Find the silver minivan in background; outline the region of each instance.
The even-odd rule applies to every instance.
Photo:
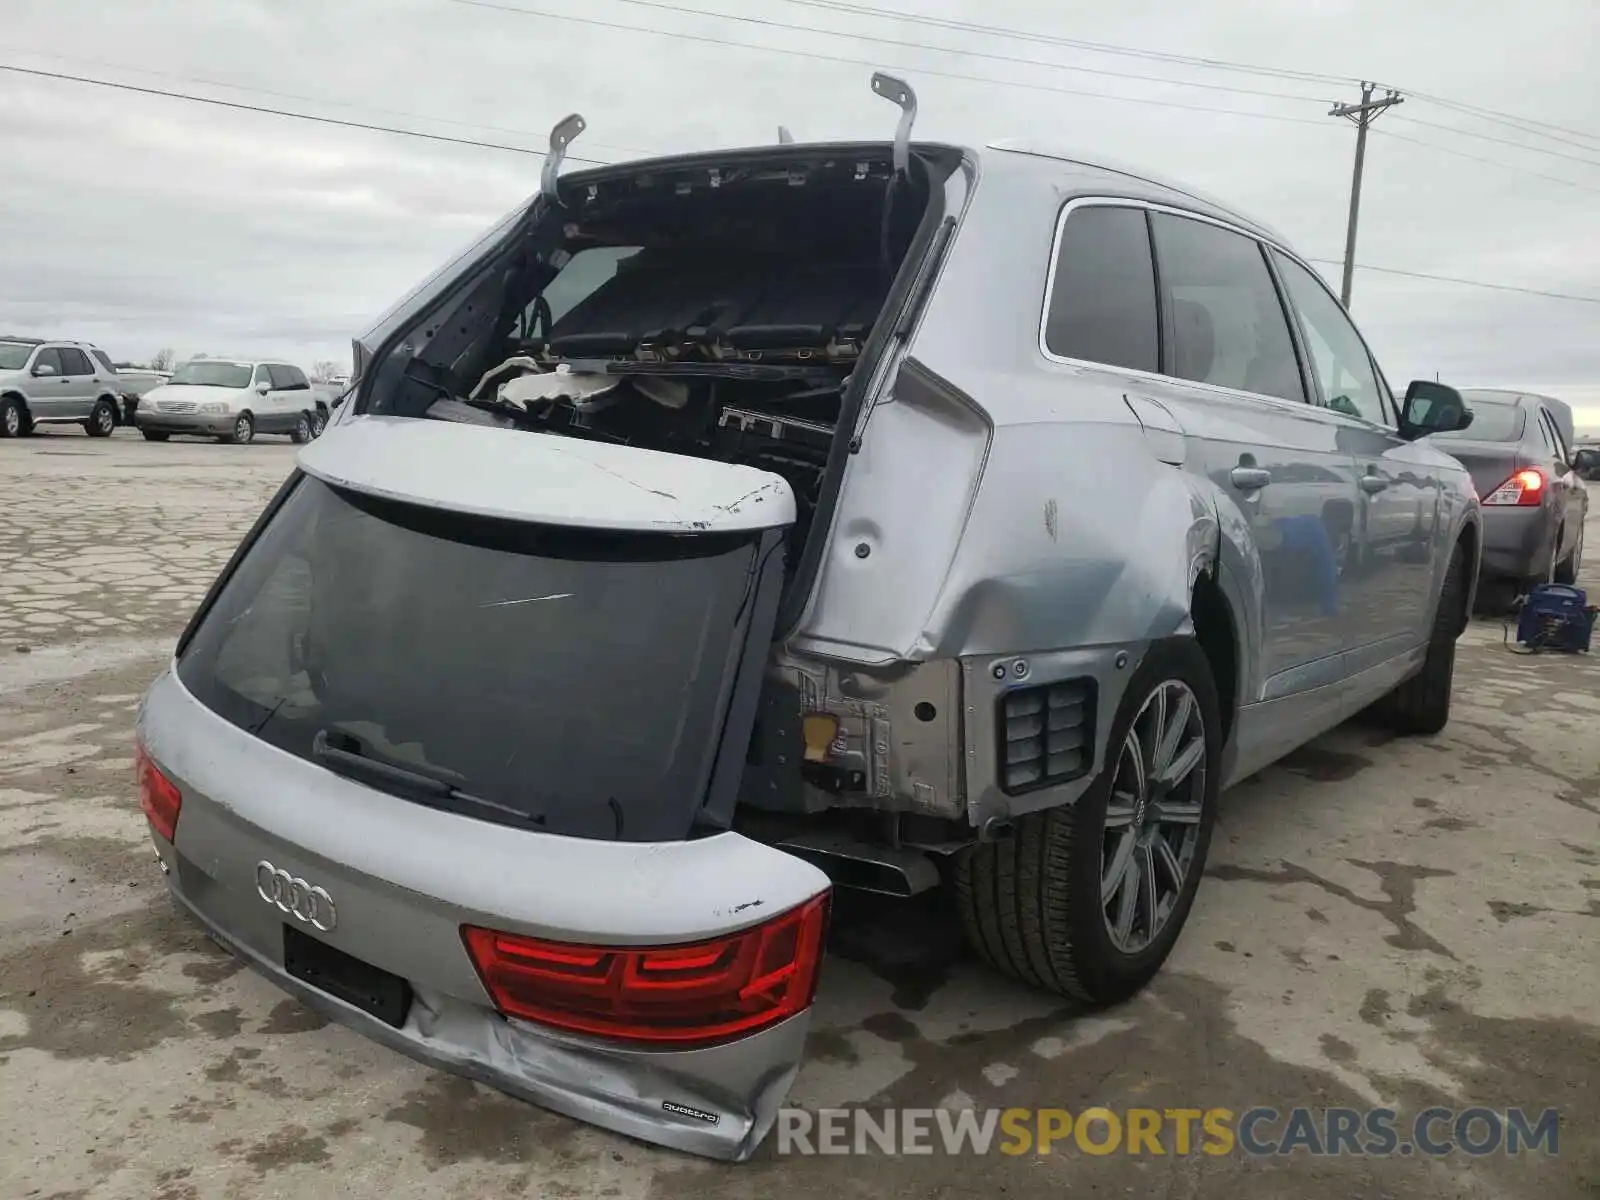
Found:
[[[1426,382],[1395,396],[1350,318],[1316,273],[1272,229],[1174,183],[1038,146],[911,143],[909,88],[880,75],[874,86],[907,109],[895,141],[756,147],[554,175],[577,123],[558,128],[541,193],[401,302],[355,345],[358,383],[226,566],[142,706],[138,729],[141,798],[172,894],[212,934],[286,990],[390,1046],[579,1118],[701,1154],[744,1159],[771,1127],[803,1052],[834,885],[905,895],[947,886],[973,946],[1001,971],[1092,1005],[1125,999],[1161,968],[1195,901],[1221,790],[1365,708],[1397,732],[1433,733],[1448,721],[1454,659],[1481,557],[1479,508],[1466,470],[1423,437],[1471,421],[1457,392]]]

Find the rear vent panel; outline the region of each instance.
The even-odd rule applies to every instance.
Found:
[[[1009,690],[998,697],[997,726],[999,738],[997,769],[1002,790],[1008,794],[1017,794],[1079,778],[1088,773],[1093,763],[1095,683],[1090,677]]]

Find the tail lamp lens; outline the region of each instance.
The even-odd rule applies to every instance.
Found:
[[[572,945],[464,925],[462,931],[466,947],[491,998],[503,1014],[560,1029],[633,1043],[676,1047],[703,1046],[742,1037],[806,1010],[815,994],[828,910],[827,892],[762,924],[730,936],[689,944],[642,948]]]
[[[1534,506],[1542,503],[1546,479],[1542,472],[1531,468],[1518,471],[1483,499],[1482,504],[1501,506]]]
[[[136,772],[141,807],[154,830],[169,842],[173,841],[181,807],[181,794],[175,785],[163,775],[150,759],[142,746],[137,746],[135,756]]]

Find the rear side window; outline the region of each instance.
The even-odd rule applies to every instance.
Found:
[[[1063,225],[1049,295],[1043,342],[1050,355],[1152,372],[1160,369],[1156,285],[1144,210],[1110,206],[1088,206],[1071,211]]]
[[[1550,447],[1555,458],[1558,462],[1565,463],[1568,458],[1559,430],[1552,415],[1547,410],[1540,408],[1539,413],[1546,440]]]
[[[107,372],[112,374],[116,374],[116,369],[113,363],[105,352],[99,349],[95,349],[90,352],[98,365]]]
[[[1168,318],[1170,374],[1182,379],[1291,400],[1305,400],[1305,392],[1287,318],[1259,243],[1237,232],[1204,222],[1157,212],[1152,217],[1164,309]]]
[[[72,347],[62,347],[58,350],[63,366],[63,373],[70,376],[85,376],[94,374],[94,369],[86,355],[79,349]]]

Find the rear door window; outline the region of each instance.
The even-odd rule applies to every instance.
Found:
[[[1164,313],[1166,319],[1169,373],[1179,378],[1283,399],[1303,401],[1306,397],[1289,323],[1259,242],[1213,223],[1157,212],[1152,217]]]
[[[74,347],[61,347],[58,351],[62,364],[64,374],[75,377],[90,376],[94,374],[94,369],[86,355],[80,350]]]
[[[1145,210],[1133,207],[1094,205],[1071,210],[1062,226],[1047,301],[1043,340],[1046,350],[1054,356],[1152,372],[1160,370],[1156,283]]]
[[[1538,410],[1546,441],[1556,461],[1564,466],[1568,462],[1568,457],[1564,443],[1554,419],[1548,411],[1542,407]]]
[[[197,700],[231,723],[292,754],[318,762],[318,745],[353,743],[409,770],[457,778],[462,791],[554,833],[628,840],[680,839],[705,792],[759,573],[757,535],[663,535],[581,531],[472,517],[348,492],[308,477],[300,480],[219,592],[179,658],[177,675]]]
[[[93,358],[104,371],[109,374],[116,374],[116,369],[112,361],[104,351],[97,349],[91,351]]]

